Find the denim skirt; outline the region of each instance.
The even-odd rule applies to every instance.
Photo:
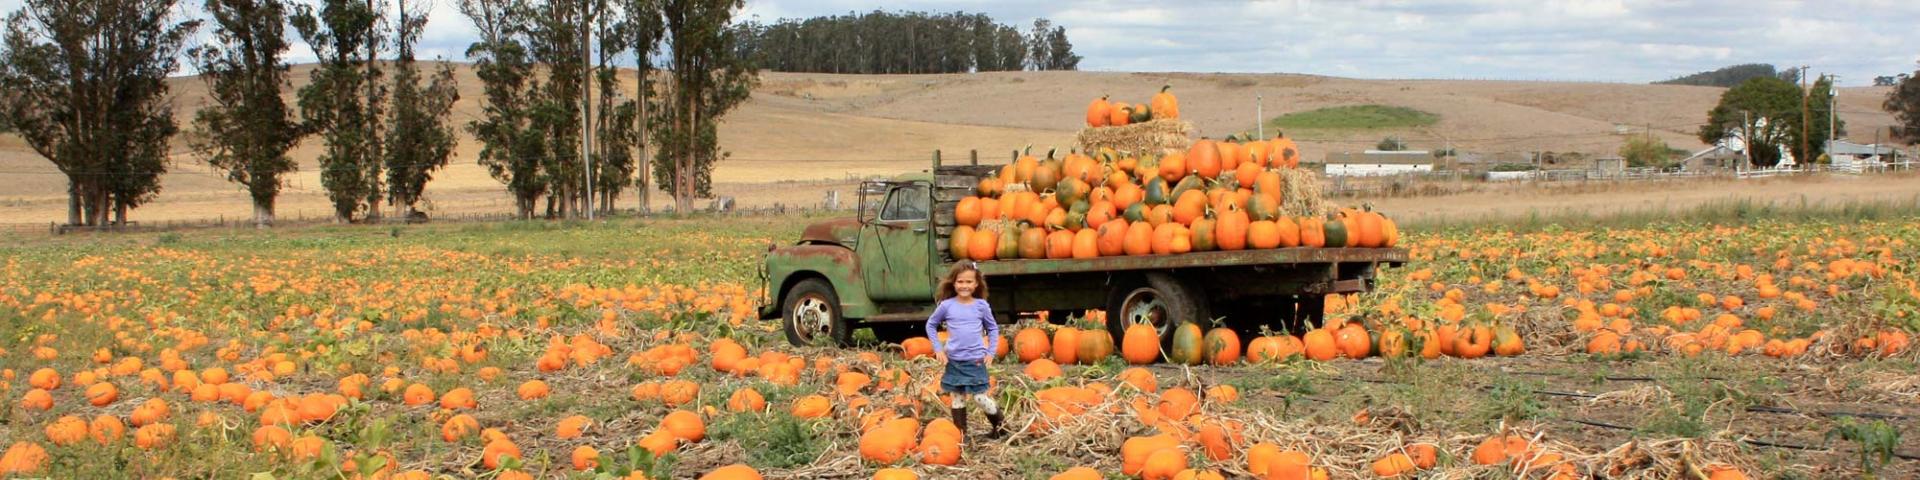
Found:
[[[977,360],[961,361],[955,360],[947,362],[940,383],[943,392],[965,394],[971,395],[987,392],[990,384],[986,365],[983,360]]]

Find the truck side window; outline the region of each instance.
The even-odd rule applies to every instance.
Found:
[[[924,220],[928,218],[928,205],[930,198],[924,185],[911,185],[895,188],[887,198],[885,205],[881,212],[880,221],[907,221]]]

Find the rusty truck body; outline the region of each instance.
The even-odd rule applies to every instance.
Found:
[[[1116,340],[1130,323],[1151,323],[1167,342],[1178,323],[1222,321],[1249,339],[1262,327],[1319,325],[1326,294],[1369,291],[1378,268],[1406,263],[1409,252],[1398,248],[1282,248],[1082,259],[1009,259],[977,262],[990,287],[989,301],[1001,323],[1009,323],[1026,313],[1049,312],[1051,321],[1063,321],[1071,311],[1102,309],[1108,312],[1107,327]],[[980,178],[998,171],[994,165],[942,165],[936,152],[930,171],[861,184],[856,217],[826,221],[807,226],[796,242],[784,246],[770,245],[760,272],[764,295],[759,313],[763,320],[779,319],[789,341],[796,345],[823,343],[847,345],[855,328],[871,328],[879,340],[896,341],[918,335],[935,305],[935,289],[954,261],[945,242],[955,226],[955,204],[974,192]]]

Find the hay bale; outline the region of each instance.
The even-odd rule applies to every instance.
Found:
[[[1326,201],[1321,177],[1311,170],[1296,168],[1283,168],[1278,170],[1280,174],[1283,192],[1281,209],[1284,214],[1290,216],[1317,216],[1330,212],[1330,204]]]
[[[1163,154],[1174,152],[1183,152],[1191,145],[1194,128],[1190,122],[1174,119],[1160,119],[1142,123],[1116,127],[1083,128],[1076,136],[1076,144],[1081,152],[1096,152],[1103,148],[1110,148],[1119,152]]]

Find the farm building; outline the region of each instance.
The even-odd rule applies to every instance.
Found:
[[[1430,152],[1424,150],[1414,151],[1392,151],[1368,150],[1361,152],[1344,152],[1328,154],[1325,166],[1325,174],[1331,176],[1370,176],[1433,172],[1436,160]]]
[[[1699,172],[1734,169],[1747,160],[1743,153],[1732,149],[1723,143],[1695,153],[1679,161],[1678,164],[1682,170],[1690,172]]]
[[[1882,168],[1888,163],[1893,161],[1898,152],[1891,146],[1877,145],[1863,145],[1844,141],[1830,140],[1825,147],[1834,168],[1841,170],[1869,170]]]
[[[1592,172],[1588,175],[1595,178],[1610,178],[1619,177],[1625,174],[1627,166],[1627,162],[1624,158],[1614,157],[1604,157],[1593,160]]]

